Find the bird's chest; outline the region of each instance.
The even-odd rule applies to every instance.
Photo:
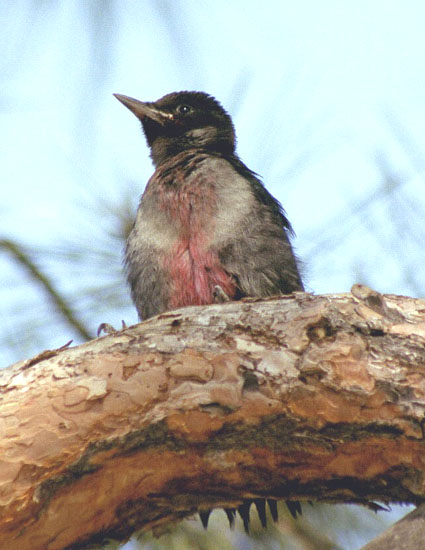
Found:
[[[157,170],[148,185],[143,198],[138,222],[145,225],[144,237],[159,240],[161,248],[168,248],[171,243],[177,241],[190,241],[201,246],[219,248],[227,241],[232,239],[238,226],[245,223],[253,207],[254,199],[249,183],[235,171],[231,164],[224,159],[209,157],[205,155],[193,155],[185,154],[170,165],[165,165]]]
[[[156,260],[169,283],[170,291],[170,307],[212,303],[215,286],[219,286],[231,299],[237,290],[232,276],[223,268],[219,258],[219,252],[235,238],[235,231],[246,222],[253,205],[253,196],[245,180],[237,174],[230,164],[223,159],[209,159],[204,157],[198,162],[198,157],[186,155],[171,165],[159,168],[150,181],[143,197],[136,221],[132,242],[148,251],[155,251]],[[146,261],[151,257],[148,252]]]
[[[199,234],[210,235],[214,232],[215,221],[215,217],[217,210],[217,194],[213,183],[199,182],[195,180],[188,182],[177,182],[163,187],[158,195],[157,206],[162,216],[170,226],[174,228],[176,238],[197,240]]]
[[[233,296],[235,290],[233,281],[221,265],[216,249],[212,245],[216,229],[217,207],[217,196],[213,185],[204,184],[199,186],[194,182],[190,185],[183,184],[171,187],[163,193],[158,206],[170,225],[174,228],[175,236],[172,246],[162,258],[162,264],[169,276],[171,283],[170,306],[174,308],[189,305],[198,305],[212,303],[215,286],[219,285],[228,296]]]

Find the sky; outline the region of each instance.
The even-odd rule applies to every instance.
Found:
[[[137,322],[121,270],[122,242],[104,237],[114,229],[111,211],[126,199],[132,213],[153,169],[138,121],[111,96],[119,93],[150,101],[176,90],[203,90],[215,96],[232,115],[238,136],[238,152],[244,162],[261,175],[268,189],[281,201],[297,234],[294,244],[303,262],[307,289],[319,293],[345,292],[358,281],[384,292],[423,296],[425,285],[424,251],[425,83],[425,1],[373,0],[271,1],[267,2],[186,0],[56,1],[5,0],[1,2],[0,179],[3,192],[0,208],[0,238],[20,242],[55,282],[93,333],[100,322]],[[48,296],[5,249],[0,251],[1,366],[74,339],[77,344],[81,339],[51,306]]]

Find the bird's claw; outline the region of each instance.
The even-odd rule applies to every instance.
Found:
[[[104,333],[108,335],[113,334],[119,332],[119,330],[115,329],[111,324],[107,323],[101,323],[98,328],[97,330],[97,334],[98,338],[102,333]],[[122,330],[128,327],[127,326],[124,320],[122,320],[122,325],[121,330]]]
[[[229,297],[219,285],[215,285],[213,293],[214,301],[216,303],[222,303],[229,302],[230,298]]]

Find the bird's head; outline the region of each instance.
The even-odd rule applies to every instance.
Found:
[[[156,167],[169,158],[183,151],[191,149],[205,149],[223,154],[232,154],[235,150],[236,141],[234,129],[231,118],[218,101],[206,93],[185,91],[171,93],[154,102],[142,102],[130,97],[118,94],[114,94],[116,98],[135,114],[142,124],[143,130],[148,144],[151,149],[151,156]]]

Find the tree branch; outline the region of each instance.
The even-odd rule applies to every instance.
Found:
[[[392,526],[379,536],[364,546],[361,550],[418,550],[423,548],[425,539],[425,505],[421,505]]]
[[[68,323],[83,339],[88,340],[94,337],[89,332],[73,310],[71,306],[57,289],[51,279],[31,260],[30,256],[21,245],[14,241],[6,239],[0,239],[0,248],[8,251],[18,263],[22,265],[31,276],[44,290],[55,308],[65,319]]]
[[[368,503],[374,501],[425,502],[425,447],[423,427],[425,404],[425,300],[378,294],[357,284],[350,294],[315,296],[303,293],[262,301],[248,301],[182,309],[159,316],[115,334],[69,349],[48,351],[0,372],[0,548],[25,550],[76,548],[104,537],[126,538],[136,529],[159,529],[199,510],[236,506],[248,498],[267,497],[275,499]]]

